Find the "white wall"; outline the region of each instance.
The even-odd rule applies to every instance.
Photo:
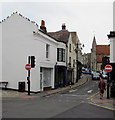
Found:
[[[115,38],[110,38],[110,61],[111,63],[115,63]]]
[[[68,60],[67,58],[68,62],[66,63],[69,63],[69,57],[71,57],[71,68],[73,68],[73,60],[76,60],[76,55],[75,48],[76,50],[74,43],[72,42],[72,38],[71,34],[70,34],[68,42]],[[69,49],[69,48],[69,44],[71,44],[71,53]]]
[[[67,54],[68,52],[67,65],[69,62],[69,57],[71,57],[71,68],[73,68],[73,81],[75,84],[76,80],[76,76],[77,78],[76,71],[77,73],[76,69],[77,65],[76,64],[76,56],[77,58],[76,54],[76,50],[75,52],[76,47],[72,40],[72,35],[70,34],[68,42],[68,50]],[[69,49],[69,48],[69,44],[71,44],[71,53]],[[73,60],[75,60],[75,65],[73,67]],[[69,68],[69,65],[68,66]]]
[[[57,43],[50,40],[48,40],[48,37],[42,33],[41,32],[42,36],[38,35],[37,36],[33,35],[33,31],[38,31],[37,28],[38,30],[37,26],[32,23],[24,18],[23,18],[17,14],[13,14],[12,17],[8,18],[5,22],[2,23],[3,27],[2,26],[3,40],[3,63],[2,72],[3,70],[3,75],[2,79],[9,82],[8,87],[11,88],[18,89],[18,82],[21,81],[25,81],[27,82],[26,78],[27,76],[27,70],[25,70],[25,64],[29,63],[28,62],[28,56],[35,56],[36,58],[36,64],[35,68],[31,69],[31,91],[35,91],[36,92],[40,90],[40,66],[49,67],[49,68],[53,68],[56,62],[56,57]],[[51,53],[50,54],[50,59],[48,60],[45,59],[45,47],[47,43],[51,45],[50,50],[53,52]],[[27,83],[26,85],[26,91],[27,89]],[[43,36],[44,35],[44,37],[40,37]],[[45,38],[46,36],[46,40]]]
[[[0,81],[2,81],[2,24],[0,24]]]

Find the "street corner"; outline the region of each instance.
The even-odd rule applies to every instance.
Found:
[[[25,92],[21,92],[10,90],[0,90],[1,94],[1,98],[14,98],[27,95],[27,93]]]
[[[0,97],[2,100],[5,100],[5,99],[13,99],[14,98],[14,99],[32,99],[32,98],[42,97],[42,96],[45,96],[46,94],[49,94],[49,93],[44,93],[44,92],[43,93],[37,93],[37,94],[36,93],[30,93],[30,95],[28,95],[28,92],[19,92],[19,91],[13,91],[13,90],[0,90],[0,92],[1,94],[0,94]],[[51,94],[51,93],[50,94]]]
[[[112,98],[108,99],[107,98],[105,95],[102,100],[101,98],[100,100],[100,97],[98,93],[97,93],[91,97],[90,100],[89,104],[90,104],[100,107],[114,111],[115,111],[114,105],[115,99]]]
[[[25,95],[23,96],[18,96],[18,98],[25,99],[29,99],[38,97],[39,96],[35,96],[31,95],[33,96],[29,95]]]

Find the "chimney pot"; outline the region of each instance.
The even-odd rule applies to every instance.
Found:
[[[48,33],[47,32],[45,25],[45,21],[43,20],[42,19],[40,28],[44,33]]]
[[[41,22],[41,26],[45,26],[45,21],[43,19]]]
[[[65,23],[64,22],[62,25],[62,29],[64,29],[65,31],[66,27]]]

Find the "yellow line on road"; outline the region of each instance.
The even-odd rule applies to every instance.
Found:
[[[87,98],[90,98],[88,99],[92,98],[98,94],[100,93],[98,92],[93,95]]]
[[[113,108],[111,108],[103,106],[90,102],[88,103],[99,107],[105,108],[110,110],[115,111],[115,109]]]

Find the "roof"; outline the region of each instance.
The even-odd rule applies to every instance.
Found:
[[[48,34],[54,38],[58,40],[56,41],[67,43],[69,38],[70,32],[67,30],[59,30],[61,31],[53,32],[49,32]]]
[[[102,63],[102,57],[107,56],[111,55],[110,54],[110,46],[108,45],[96,45],[96,58],[98,63]]]
[[[14,12],[9,16],[5,19],[1,21],[0,22],[1,23],[5,22],[5,21],[14,15],[17,15],[24,19],[28,21],[36,26],[37,26],[38,29],[38,24],[34,21],[33,21],[26,17],[16,11],[17,12]],[[37,30],[39,31],[51,38],[55,40],[56,42],[57,40],[51,36],[40,29]],[[32,32],[35,33],[35,31]]]
[[[16,11],[17,12],[13,12],[10,16],[7,16],[7,18],[2,20],[1,22],[0,20],[0,23],[2,23],[6,21],[8,19],[14,15],[16,15],[16,14],[30,22],[34,24],[38,27],[38,24],[34,21],[33,21],[26,17]]]

